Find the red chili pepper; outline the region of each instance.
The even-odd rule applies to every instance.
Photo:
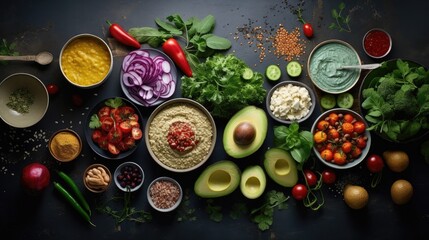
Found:
[[[125,30],[119,25],[115,23],[113,24],[108,21],[105,21],[110,25],[109,30],[110,34],[117,40],[123,44],[137,48],[141,48],[141,44]]]
[[[191,77],[192,75],[192,70],[186,58],[186,56],[182,48],[175,38],[170,38],[163,43],[162,48],[165,53],[170,57],[186,76]]]

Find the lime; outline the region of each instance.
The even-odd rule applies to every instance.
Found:
[[[352,107],[354,102],[354,98],[352,94],[348,92],[344,92],[346,93],[342,93],[337,96],[337,103],[340,108],[350,108]]]
[[[323,108],[328,110],[334,108],[336,105],[336,97],[332,94],[325,94],[321,96],[320,103],[322,107]]]
[[[297,77],[301,74],[302,70],[301,64],[297,61],[291,61],[287,64],[286,68],[287,72],[290,77]]]
[[[242,74],[242,78],[246,80],[248,80],[252,79],[254,74],[252,69],[248,68],[245,68]]]
[[[281,69],[276,65],[269,65],[266,69],[266,75],[268,79],[272,81],[276,81],[280,79],[281,75]]]

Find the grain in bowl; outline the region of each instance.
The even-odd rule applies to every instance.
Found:
[[[177,172],[183,172],[192,170],[203,164],[211,154],[214,147],[216,136],[216,128],[213,119],[207,110],[201,105],[189,99],[181,98],[177,98],[166,102],[160,105],[151,115],[146,125],[145,136],[146,142],[149,152],[156,162],[166,169]]]

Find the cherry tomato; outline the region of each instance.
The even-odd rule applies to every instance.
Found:
[[[115,145],[112,143],[108,143],[107,145],[108,149],[111,154],[118,155],[120,152],[119,148]]]
[[[313,36],[313,32],[314,32],[311,24],[309,23],[305,23],[303,26],[303,31],[305,36],[309,38],[311,38]]]
[[[347,141],[343,143],[341,147],[342,151],[345,153],[349,153],[351,152],[353,148],[353,144],[351,142]]]
[[[353,124],[354,126],[354,131],[359,134],[363,133],[366,129],[366,128],[365,124],[361,121],[357,121]]]
[[[101,108],[98,112],[98,116],[100,119],[106,116],[109,116],[110,112],[110,108],[109,106],[105,106]]]
[[[331,184],[335,183],[335,182],[337,178],[335,171],[331,169],[327,169],[322,172],[322,179],[323,183],[328,184],[328,185]]]
[[[304,169],[304,173],[308,186],[310,186],[311,187],[316,185],[318,180],[316,174],[312,171],[308,169],[306,169],[305,171]]]
[[[93,131],[92,136],[92,140],[97,143],[99,142],[102,137],[102,132],[98,129],[97,129]]]
[[[49,83],[46,87],[47,90],[50,95],[56,95],[54,94],[58,93],[59,89],[57,85],[52,83],[50,85]]]
[[[341,151],[338,151],[334,153],[334,163],[338,165],[342,165],[346,164],[347,161],[347,157],[345,153]]]
[[[123,134],[119,127],[112,127],[107,136],[107,141],[108,139],[109,143],[117,144],[118,143],[122,140],[123,136]]]
[[[336,126],[336,124],[339,120],[339,117],[337,113],[331,112],[333,113],[330,113],[328,117],[330,119],[328,120],[329,122],[332,126]]]
[[[303,184],[296,184],[292,189],[292,196],[297,200],[304,200],[302,199],[306,198],[308,191],[307,187]]]
[[[135,128],[132,128],[131,132],[131,136],[132,136],[134,140],[138,140],[141,139],[143,134],[141,129],[139,128],[133,127]]]
[[[344,122],[352,123],[354,119],[353,115],[352,115],[348,113],[346,114],[345,114],[343,118]]]
[[[323,150],[320,154],[322,158],[323,159],[329,162],[333,159],[333,153],[331,149],[326,148],[326,149]]]
[[[101,129],[106,132],[108,132],[113,128],[114,124],[114,119],[112,117],[106,116],[108,117],[102,117],[104,118],[100,119],[101,125]]]
[[[326,141],[328,136],[327,135],[324,131],[319,131],[315,133],[313,137],[313,138],[316,143],[322,143]]]
[[[384,163],[382,157],[376,154],[371,154],[367,159],[366,163],[367,167],[370,172],[375,173],[381,172],[384,167]]]
[[[119,126],[119,127],[123,133],[127,134],[130,133],[133,127],[131,125],[129,121],[124,121],[120,123]]]
[[[326,121],[326,120],[323,120],[319,121],[317,125],[317,129],[322,131],[326,130],[329,126],[329,122]]]
[[[364,137],[360,136],[356,139],[356,146],[362,149],[366,147],[366,139]]]
[[[328,134],[328,138],[334,140],[340,137],[340,135],[337,129],[333,128],[331,129],[329,129]]]

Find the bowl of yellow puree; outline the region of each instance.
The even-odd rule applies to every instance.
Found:
[[[78,87],[85,88],[92,88],[100,85],[106,81],[112,70],[113,64],[113,58],[111,49],[108,46],[106,42],[99,37],[94,35],[85,33],[77,35],[71,38],[66,42],[61,51],[59,60],[61,71],[65,78],[72,84]]]

